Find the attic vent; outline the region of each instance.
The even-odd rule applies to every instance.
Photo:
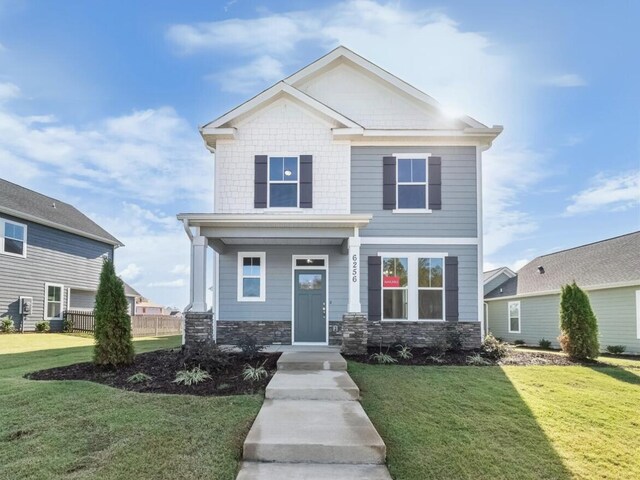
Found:
[[[51,206],[53,206],[51,207],[55,209],[56,207],[57,209],[56,204],[54,201]]]
[[[537,269],[539,274],[544,274],[545,272],[545,270],[543,266],[538,266]]]

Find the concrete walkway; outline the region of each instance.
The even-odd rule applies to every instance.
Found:
[[[346,371],[346,361],[338,352],[326,350],[321,352],[284,352],[278,362],[278,370],[267,387],[264,403],[244,443],[243,462],[236,480],[269,480],[273,479],[310,480],[353,480],[358,479],[381,480],[392,480],[385,465],[386,447],[359,402],[359,390]]]

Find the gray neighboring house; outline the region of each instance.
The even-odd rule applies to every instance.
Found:
[[[466,348],[479,346],[482,336],[482,154],[502,131],[500,126],[489,127],[468,116],[449,118],[439,104],[431,97],[342,46],[338,48],[199,129],[209,151],[215,152],[213,209],[207,212],[178,214],[191,243],[191,294],[185,324],[185,343],[214,336],[220,344],[235,344],[247,333],[266,344],[324,345],[350,342],[374,345],[406,342],[414,346],[431,345],[457,332]],[[207,283],[212,284],[212,299],[207,298]],[[213,270],[209,270],[208,254],[213,256]]]
[[[598,319],[601,350],[605,350],[608,345],[625,345],[627,353],[640,353],[640,231],[538,257],[520,269],[515,276],[506,279],[485,295],[487,328],[495,335],[508,341],[523,340],[528,344],[535,345],[543,338],[550,340],[554,346],[558,346],[560,289],[564,285],[574,281],[589,294],[592,307]]]
[[[36,322],[44,320],[50,321],[52,331],[61,330],[64,311],[70,309],[89,310],[93,309],[103,258],[113,258],[115,248],[120,247],[122,243],[71,205],[4,180],[0,178],[0,318],[12,318],[17,329],[21,328],[22,318],[21,297],[32,298],[31,313],[25,317],[24,331],[34,330]]]

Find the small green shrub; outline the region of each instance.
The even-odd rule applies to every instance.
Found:
[[[626,346],[622,345],[610,345],[606,347],[607,352],[613,354],[623,354],[626,350]]]
[[[599,352],[598,329],[597,319],[591,307],[588,295],[574,282],[570,285],[566,285],[562,287],[560,306],[560,328],[561,334],[559,338],[563,351],[573,358],[581,360],[597,358]]]
[[[453,352],[458,352],[462,351],[463,347],[462,336],[460,332],[456,330],[452,330],[447,333],[446,341],[447,345],[447,350]]]
[[[203,342],[184,349],[183,358],[183,363],[187,369],[200,367],[209,372],[220,372],[229,366],[231,362],[229,352],[222,349],[216,344],[212,342]]]
[[[402,359],[407,360],[413,358],[413,353],[411,352],[411,348],[407,345],[402,345],[400,344],[396,346],[397,352],[397,356]]]
[[[145,383],[153,379],[152,378],[152,377],[142,372],[137,372],[139,373],[134,374],[127,378],[127,382],[132,383],[138,384],[141,383]]]
[[[429,348],[430,353],[431,353],[436,356],[443,356],[449,349],[449,345],[447,341],[445,340],[440,340],[436,342]]]
[[[72,318],[72,316],[64,314],[63,323],[62,328],[63,326],[63,332],[68,333],[72,333],[74,330],[74,326]]]
[[[268,373],[264,365],[266,361],[261,364],[254,367],[248,364],[246,364],[242,372],[242,376],[245,381],[256,382],[268,377]]]
[[[210,374],[205,370],[203,370],[199,367],[195,367],[190,370],[186,370],[178,371],[175,379],[173,382],[178,384],[182,384],[186,386],[190,386],[198,384],[212,378]]]
[[[513,341],[513,343],[517,346],[522,346],[526,345],[526,342],[524,340],[520,339]]]
[[[539,347],[545,349],[550,349],[552,344],[551,341],[544,338],[542,338],[539,342]]]
[[[429,356],[428,358],[435,363],[439,363],[438,364],[444,363],[445,359],[444,360],[444,355],[442,352],[441,354],[433,355]]]
[[[492,363],[481,355],[477,353],[470,356],[467,356],[466,361],[467,365],[478,366],[484,366],[491,365]]]
[[[15,332],[15,328],[13,319],[10,317],[6,318],[3,318],[1,324],[1,331],[4,333],[11,333]]]
[[[486,336],[482,344],[481,349],[483,356],[490,359],[495,360],[499,360],[508,354],[509,350],[509,346],[505,343],[498,340],[490,333],[486,335]]]
[[[241,338],[237,345],[237,346],[241,351],[243,356],[249,359],[252,359],[256,357],[263,351],[265,347],[259,344],[254,336],[246,335]]]
[[[36,332],[44,333],[50,331],[50,325],[48,321],[40,321],[42,322],[38,322],[35,324],[35,328]]]
[[[384,353],[382,351],[375,353],[370,356],[371,359],[376,361],[379,364],[392,364],[397,363],[397,359],[393,358],[388,352]]]

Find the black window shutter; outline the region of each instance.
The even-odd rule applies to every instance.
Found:
[[[300,208],[312,208],[313,188],[313,155],[300,155]]]
[[[372,321],[381,321],[381,257],[377,256],[368,256],[368,319]]]
[[[428,162],[428,193],[429,197],[428,208],[432,210],[441,210],[442,206],[441,195],[441,157],[429,157]]]
[[[255,171],[254,184],[254,208],[267,208],[267,188],[268,168],[267,163],[269,158],[265,155],[256,155],[254,158]]]
[[[459,314],[458,307],[458,257],[445,257],[445,297],[446,321],[458,321]]]
[[[383,159],[383,210],[392,210],[396,208],[396,158],[392,156],[385,156]]]

